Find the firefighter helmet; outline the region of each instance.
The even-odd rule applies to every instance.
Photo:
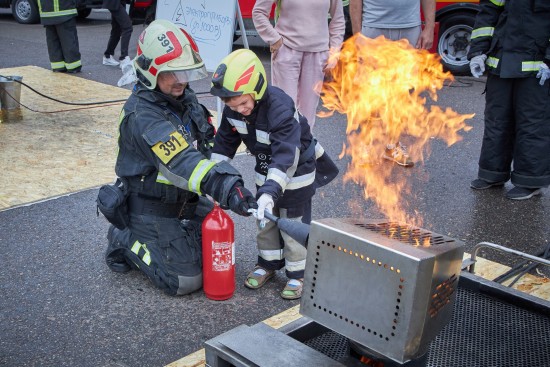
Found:
[[[205,78],[207,74],[204,63],[199,54],[197,45],[189,34],[168,20],[155,20],[143,31],[139,37],[136,57],[134,63],[138,80],[149,89],[156,88],[158,75],[163,72],[173,72],[177,74],[179,82],[187,82]]]
[[[248,49],[239,49],[226,56],[220,63],[212,77],[211,94],[220,97],[228,98],[245,94],[252,94],[255,100],[260,100],[264,94],[267,87],[266,74],[263,66],[256,54]]]

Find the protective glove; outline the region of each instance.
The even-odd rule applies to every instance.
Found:
[[[261,228],[265,227],[265,224],[267,221],[264,216],[264,211],[266,211],[272,214],[272,210],[274,205],[274,202],[272,196],[264,193],[259,198],[257,203],[258,205],[258,209],[255,214],[256,219],[260,220],[260,226]]]
[[[539,84],[542,86],[543,86],[546,80],[550,79],[550,68],[545,63],[541,63],[539,67],[538,74],[537,72],[536,78],[540,78]]]
[[[237,214],[244,216],[249,216],[252,214],[247,210],[259,208],[254,196],[249,190],[243,187],[241,183],[236,183],[230,191],[228,203],[230,209]]]
[[[487,56],[483,54],[473,57],[470,61],[469,67],[470,65],[471,74],[476,78],[478,78],[483,75],[483,74],[485,70],[485,62],[487,58]]]

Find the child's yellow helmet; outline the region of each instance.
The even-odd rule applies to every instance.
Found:
[[[222,60],[212,77],[211,94],[220,97],[232,97],[247,94],[252,94],[255,100],[261,99],[264,94],[267,87],[267,82],[265,70],[261,62],[254,52],[248,49],[240,49],[231,53]]]

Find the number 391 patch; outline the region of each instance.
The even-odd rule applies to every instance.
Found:
[[[189,146],[187,142],[183,136],[177,131],[170,134],[170,139],[166,142],[160,142],[156,144],[152,147],[153,152],[159,157],[164,164],[166,164],[176,155],[187,148]]]

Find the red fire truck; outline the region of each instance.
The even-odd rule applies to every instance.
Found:
[[[479,0],[436,0],[436,21],[439,25],[436,28],[435,43],[433,51],[438,53],[441,57],[442,63],[445,68],[456,75],[469,74],[469,67],[467,58],[466,58],[469,47],[470,36],[479,7]],[[256,0],[239,0],[239,5],[243,19],[247,36],[257,36],[252,20],[252,10]],[[156,0],[134,0],[132,3],[132,10],[137,13],[142,13],[152,14],[151,10],[156,8]],[[236,27],[236,32],[235,39],[242,35],[239,27]]]

